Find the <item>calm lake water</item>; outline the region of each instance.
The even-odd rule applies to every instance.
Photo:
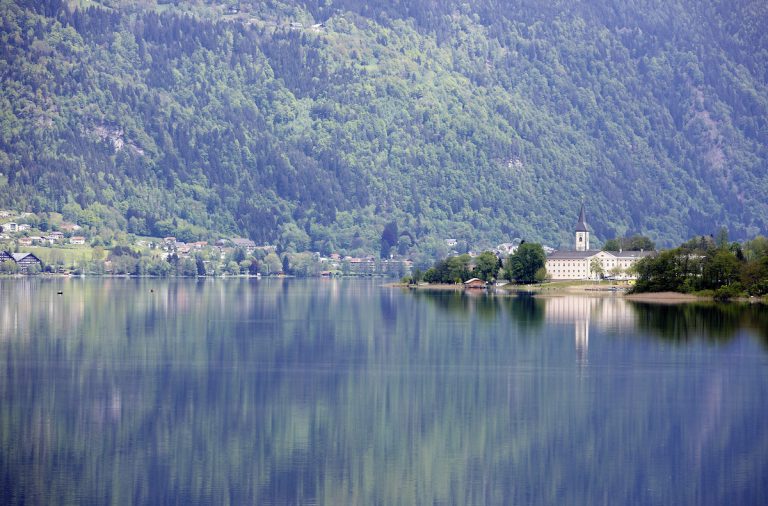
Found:
[[[4,279],[0,287],[0,504],[383,504],[644,504],[768,504],[768,309],[759,305],[706,305],[660,306],[631,303],[615,297],[504,297],[382,288],[378,282],[351,280],[250,280]]]

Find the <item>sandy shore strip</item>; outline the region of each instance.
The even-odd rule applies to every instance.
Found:
[[[583,284],[549,286],[545,284],[541,285],[508,285],[500,287],[491,287],[487,293],[499,296],[513,296],[523,293],[539,298],[549,298],[578,295],[585,297],[617,297],[636,302],[663,304],[676,304],[698,302],[714,302],[713,297],[674,292],[655,292],[632,294],[627,294],[628,285],[599,285],[583,283]],[[381,285],[387,288],[396,288],[425,291],[465,291],[473,293],[486,293],[485,290],[476,290],[468,289],[460,284],[422,284],[415,286],[396,282]],[[738,297],[730,300],[734,302],[768,303],[768,296],[766,297]]]
[[[712,297],[703,297],[689,294],[674,292],[652,292],[650,293],[642,293],[625,295],[625,299],[641,302],[664,303],[673,303],[697,301],[711,301]]]
[[[391,288],[414,289],[419,290],[442,291],[459,291],[465,289],[464,285],[460,284],[431,284],[409,285],[401,283],[388,283],[381,286],[387,288]]]

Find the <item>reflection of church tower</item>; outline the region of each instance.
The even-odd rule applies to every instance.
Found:
[[[575,329],[575,345],[578,363],[584,366],[587,362],[587,357],[589,341],[589,319],[584,319],[574,321]]]
[[[575,249],[577,251],[587,251],[590,249],[589,244],[589,233],[585,218],[584,204],[582,203],[579,218],[576,226]]]

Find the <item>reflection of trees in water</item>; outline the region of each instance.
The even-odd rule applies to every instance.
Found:
[[[523,328],[534,327],[538,327],[543,324],[545,317],[545,306],[546,302],[528,294],[519,294],[514,297],[501,300],[507,301],[510,312],[519,326]]]
[[[446,291],[414,290],[413,295],[415,299],[427,301],[446,313],[469,315],[474,313],[483,320],[495,320],[502,312],[511,315],[515,323],[522,328],[539,326],[543,323],[545,316],[544,307],[545,301],[536,298],[529,294],[518,294],[511,296],[499,296],[482,291]]]
[[[442,310],[452,313],[468,313],[470,310],[470,302],[468,297],[466,297],[463,291],[443,290],[414,290],[411,292],[416,300],[423,301],[427,301]]]
[[[667,340],[683,342],[698,338],[719,342],[726,342],[732,339],[743,329],[754,330],[764,345],[768,343],[768,318],[765,305],[740,303],[703,303],[659,304],[631,302],[631,306],[636,313],[637,327]]]

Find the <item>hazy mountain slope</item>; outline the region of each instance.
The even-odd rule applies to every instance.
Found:
[[[453,237],[481,246],[520,237],[558,244],[569,240],[580,197],[588,203],[590,224],[600,238],[631,232],[646,233],[664,245],[726,225],[737,238],[768,230],[768,113],[766,7],[759,2],[547,2],[364,2],[332,2],[241,2],[228,5],[191,4],[148,6],[119,1],[83,11],[57,2],[3,2],[0,119],[0,206],[62,211],[83,222],[145,234],[205,235],[206,230],[241,232],[259,241],[276,241],[285,247],[376,251],[383,224],[393,219],[425,249],[431,237]]]

